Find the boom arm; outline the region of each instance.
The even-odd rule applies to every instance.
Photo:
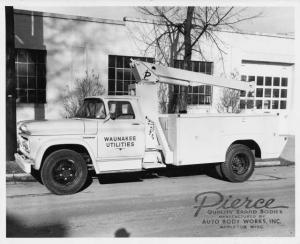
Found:
[[[252,82],[244,82],[226,78],[218,77],[201,73],[184,70],[168,67],[163,66],[146,62],[139,61],[131,59],[131,65],[133,72],[135,78],[137,82],[148,83],[156,83],[158,82],[172,84],[174,85],[191,86],[210,85],[238,90],[253,91],[254,83]]]

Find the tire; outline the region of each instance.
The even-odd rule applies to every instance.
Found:
[[[63,195],[74,194],[80,190],[84,185],[87,179],[88,172],[86,163],[82,156],[78,153],[74,151],[66,149],[62,149],[54,152],[49,155],[44,162],[41,171],[41,178],[44,185],[53,193],[59,195]]]
[[[226,154],[226,160],[225,162],[221,164],[221,171],[223,174],[225,179],[226,179],[231,182],[243,182],[250,178],[253,173],[255,164],[255,159],[253,154],[250,149],[246,146],[241,144],[237,144],[230,146]]]

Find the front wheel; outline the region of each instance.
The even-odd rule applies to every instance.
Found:
[[[52,193],[60,195],[74,194],[80,190],[86,182],[88,173],[87,166],[82,156],[78,153],[74,151],[66,149],[62,149],[54,152],[49,155],[44,162],[41,171],[41,179],[44,184]]]
[[[250,178],[253,173],[255,165],[255,159],[253,154],[250,149],[246,146],[241,144],[233,144],[228,150],[226,156],[226,160],[225,162],[221,164],[221,170],[224,176],[228,181],[235,182],[241,182],[245,181]]]

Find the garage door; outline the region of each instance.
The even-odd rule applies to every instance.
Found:
[[[250,110],[254,109],[264,111],[278,111],[287,110],[291,106],[292,100],[293,74],[294,66],[291,64],[280,63],[258,62],[247,62],[243,61],[241,69],[241,79],[244,81],[254,81],[255,85],[255,89],[254,93],[249,93],[241,92],[240,101],[240,109]]]

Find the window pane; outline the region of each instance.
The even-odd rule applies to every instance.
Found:
[[[279,96],[279,89],[273,89],[273,97],[278,98]]]
[[[211,95],[211,86],[205,86],[205,94],[207,95]]]
[[[110,92],[115,91],[115,80],[108,80],[108,89]]]
[[[207,74],[211,74],[212,68],[211,69],[212,64],[210,63],[206,63],[206,72]]]
[[[263,81],[264,77],[262,76],[257,76],[257,85],[263,85]]]
[[[278,77],[274,77],[273,80],[273,86],[279,86],[280,84],[280,78]]]
[[[124,58],[125,57],[119,56],[117,56],[117,67],[119,68],[123,68],[124,66],[123,62]]]
[[[245,100],[240,100],[240,109],[245,109]]]
[[[286,109],[286,101],[280,101],[280,109]]]
[[[36,77],[28,77],[28,88],[31,89],[36,89]]]
[[[46,89],[46,80],[45,76],[41,76],[37,77],[37,89]]]
[[[27,65],[28,64],[20,63],[16,66],[18,66],[17,69],[17,73],[18,71],[17,75],[20,76],[27,76]]]
[[[263,97],[263,88],[257,88],[256,91],[256,97]]]
[[[205,86],[203,85],[201,86],[199,86],[199,93],[202,94],[204,93]]]
[[[273,100],[272,103],[272,109],[278,109],[278,100]]]
[[[36,65],[34,64],[28,64],[28,76],[36,76]]]
[[[200,62],[200,71],[201,73],[205,73],[205,62]]]
[[[130,68],[130,66],[131,60],[130,62],[131,57],[130,57],[126,56],[128,57],[124,57],[124,67],[126,68]]]
[[[198,94],[193,94],[192,97],[192,104],[198,104]]]
[[[248,76],[248,81],[250,82],[255,81],[255,76]]]
[[[45,76],[45,71],[46,73],[45,66],[44,64],[43,64],[37,64],[37,75],[40,76]]]
[[[200,70],[200,62],[193,62],[193,71],[195,72],[199,72]]]
[[[17,102],[24,103],[28,102],[27,101],[27,91],[24,89],[17,89]]]
[[[270,109],[270,100],[265,100],[264,103],[264,109]]]
[[[203,95],[199,95],[199,104],[205,104],[205,96]]]
[[[28,90],[28,102],[31,103],[35,103],[36,101],[36,90]]]
[[[115,62],[115,56],[113,55],[109,55],[109,67],[116,67]]]
[[[281,89],[281,98],[286,98],[287,96],[287,89]]]
[[[252,100],[247,100],[247,109],[252,109],[254,106],[254,101]]]
[[[187,101],[188,104],[192,104],[192,94],[188,94]]]
[[[26,90],[27,86],[27,78],[25,77],[18,77],[19,85],[18,89],[19,88],[25,88]]]
[[[205,96],[205,104],[211,104],[211,96]]]
[[[258,109],[262,109],[262,100],[256,100],[256,108]]]
[[[240,91],[240,97],[245,97],[246,93],[246,91]]]
[[[129,88],[129,86],[130,82],[128,81],[124,81],[124,92],[128,92]]]
[[[121,80],[117,80],[117,91],[123,91],[123,81]]]
[[[115,68],[109,68],[108,77],[110,79],[115,79]]]
[[[281,78],[281,86],[286,86],[284,87],[288,86],[288,79],[286,78]]]
[[[198,93],[199,91],[199,87],[198,86],[194,86],[192,90],[193,93]]]
[[[246,75],[242,75],[241,77],[241,81],[246,81],[247,80],[247,76]]]
[[[123,80],[123,69],[116,69],[117,77],[118,80]]]
[[[265,97],[271,97],[271,89],[265,89]]]
[[[131,75],[131,70],[129,69],[124,69],[124,80],[128,80],[129,82]]]
[[[272,84],[272,77],[265,77],[265,85],[267,86],[271,86]]]

